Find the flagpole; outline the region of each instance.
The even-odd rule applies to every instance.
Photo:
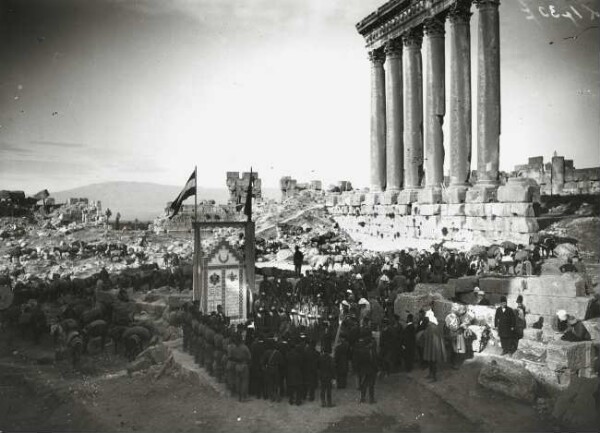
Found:
[[[195,180],[195,191],[194,198],[195,196],[194,215],[194,223],[192,224],[193,228],[194,236],[194,250],[193,277],[192,300],[195,301],[197,300],[197,293],[199,290],[199,264],[200,240],[199,231],[200,229],[197,224],[197,193],[198,185],[197,170],[197,166],[195,166],[194,174]]]
[[[196,182],[195,191],[195,207],[194,222],[197,222],[197,193],[198,185],[197,170],[197,166],[195,166],[195,172],[194,170],[195,176],[195,184]]]

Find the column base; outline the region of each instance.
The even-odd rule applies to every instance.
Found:
[[[442,202],[442,192],[441,187],[435,186],[425,186],[419,193],[419,197],[418,201],[422,204],[438,204]]]
[[[365,194],[365,199],[363,203],[369,206],[372,206],[381,204],[381,197],[383,194],[383,192],[371,192]]]
[[[398,195],[400,194],[400,190],[386,190],[384,194],[383,192],[382,198],[384,206],[385,205],[392,205],[397,204]]]
[[[466,199],[467,191],[470,187],[467,185],[450,185],[443,193],[443,202],[450,204],[456,204],[465,203]]]
[[[398,196],[397,203],[400,204],[411,204],[417,202],[419,198],[419,194],[422,188],[408,188],[403,190],[402,190]]]
[[[493,202],[497,201],[497,193],[498,185],[494,184],[486,183],[475,184],[475,185],[467,190],[466,197],[466,203],[486,203]]]

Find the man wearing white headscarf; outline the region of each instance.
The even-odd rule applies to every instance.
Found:
[[[438,321],[432,310],[427,310],[424,316],[428,319],[428,323],[423,335],[423,359],[428,363],[429,369],[429,374],[427,378],[434,382],[437,381],[437,363],[446,361],[446,353],[441,331],[440,327],[438,325]]]

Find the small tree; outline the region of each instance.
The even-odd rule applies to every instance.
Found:
[[[119,230],[120,228],[120,222],[121,216],[120,212],[117,212],[115,219],[115,230]]]

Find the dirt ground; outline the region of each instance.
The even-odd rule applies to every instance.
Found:
[[[155,382],[153,372],[141,372],[128,376],[124,371],[126,364],[124,358],[113,355],[109,348],[106,352],[86,357],[80,371],[74,371],[66,361],[50,362],[51,341],[45,341],[39,348],[16,339],[9,344],[5,335],[0,335],[0,431],[42,431],[189,432],[195,431],[214,432],[295,432],[299,431],[326,432],[483,431],[492,428],[499,431],[547,431],[547,426],[535,417],[535,411],[529,406],[487,392],[475,384],[479,367],[474,363],[465,366],[458,372],[444,369],[440,383],[424,386],[425,370],[417,370],[410,374],[399,373],[379,380],[376,389],[376,405],[359,404],[354,378],[349,378],[350,389],[334,392],[334,408],[323,409],[317,401],[291,407],[287,402],[275,403],[255,399],[241,404],[234,399],[222,396],[206,384],[193,384],[170,372]],[[447,403],[448,399],[474,411],[495,413],[486,424],[476,422]],[[510,409],[510,421],[498,415],[501,406]]]

